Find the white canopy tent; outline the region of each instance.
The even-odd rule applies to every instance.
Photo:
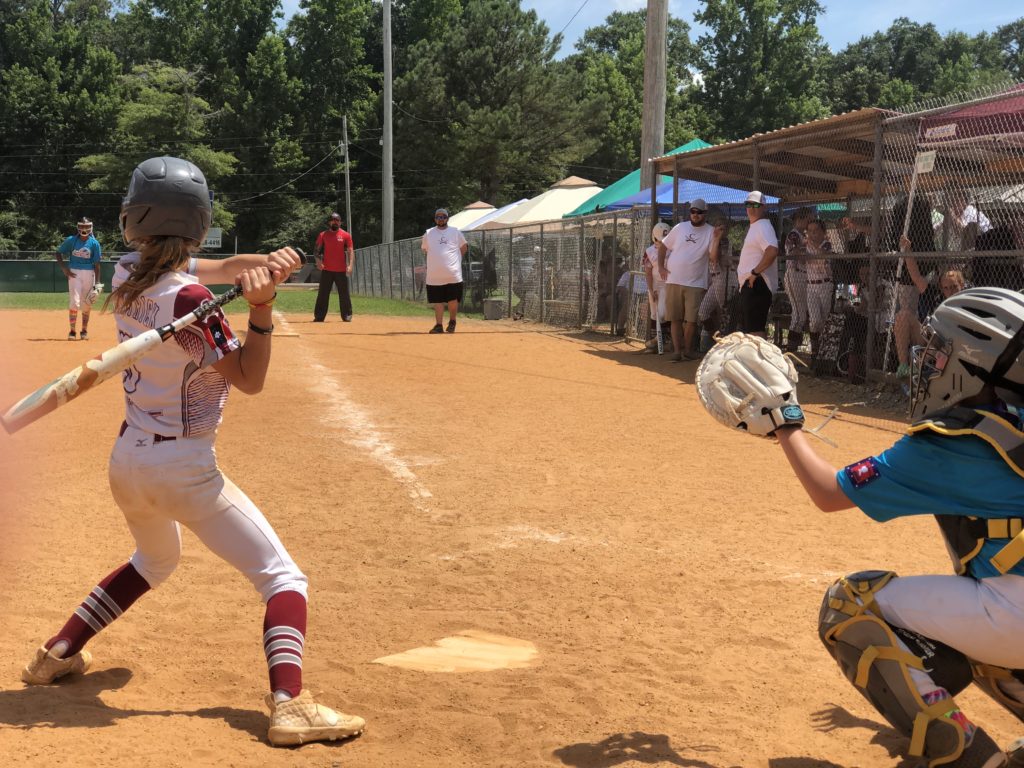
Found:
[[[448,224],[461,230],[466,228],[486,215],[497,210],[494,205],[481,201],[477,201],[467,206],[461,211],[453,215],[449,219]]]
[[[492,218],[483,224],[478,224],[476,228],[487,229],[505,228],[524,224],[562,219],[563,215],[576,209],[602,189],[591,181],[575,176],[571,176],[556,183],[543,193],[526,201],[507,212]]]

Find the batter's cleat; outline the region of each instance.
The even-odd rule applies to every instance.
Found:
[[[283,702],[275,702],[272,694],[267,694],[266,701],[271,713],[268,738],[272,746],[294,746],[317,741],[332,741],[358,736],[365,729],[365,720],[357,716],[347,715],[316,703],[308,690],[302,690],[299,696]]]
[[[82,674],[88,670],[92,662],[92,655],[87,651],[83,650],[67,658],[60,658],[53,655],[43,646],[36,650],[35,658],[23,669],[21,677],[24,682],[30,685],[49,685],[59,678],[69,674]]]
[[[1024,768],[1024,736],[1011,743],[1007,749],[1007,755],[1008,759],[1007,768]]]
[[[69,340],[76,340],[77,338],[76,331],[72,329],[73,330],[70,330],[67,336],[68,341]]]
[[[80,334],[79,338],[82,340],[88,340],[88,333],[87,331],[83,329]]]

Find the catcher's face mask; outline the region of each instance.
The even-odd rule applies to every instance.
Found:
[[[92,234],[93,230],[93,224],[81,224],[77,226],[79,235],[83,237],[87,237]]]
[[[911,351],[911,379],[912,413],[918,413],[918,405],[927,401],[932,383],[941,377],[949,361],[952,350],[952,344],[926,324],[923,329],[927,344],[920,346],[914,346]]]

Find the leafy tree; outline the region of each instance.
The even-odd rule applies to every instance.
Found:
[[[996,30],[994,37],[1000,47],[1005,67],[1013,77],[1019,80],[1024,78],[1024,17],[1000,27]]]
[[[734,139],[823,116],[827,113],[820,63],[826,51],[816,25],[816,18],[823,8],[817,0],[703,0],[704,7],[694,18],[708,27],[709,33],[699,37],[700,69],[704,84],[701,102],[711,115],[721,138]]]
[[[416,206],[415,230],[430,206],[444,200],[453,205],[478,198],[492,202],[534,193],[561,177],[569,164],[588,154],[593,145],[590,127],[601,112],[596,100],[571,98],[566,95],[582,93],[579,75],[567,64],[554,61],[561,37],[549,38],[548,31],[533,11],[524,11],[517,0],[468,0],[460,18],[449,22],[447,35],[440,39],[419,41],[409,56],[415,67],[395,82],[396,126],[402,141],[398,148],[397,168],[422,168],[424,161],[437,167],[428,198]]]
[[[603,104],[608,116],[601,119],[597,138],[600,143],[596,151],[581,162],[583,174],[602,183],[612,182],[639,163],[642,127],[644,66],[646,38],[646,11],[627,13],[615,12],[608,16],[603,25],[588,29],[576,45],[577,52],[568,61],[583,77],[583,96]],[[670,147],[694,138],[696,121],[691,97],[697,91],[692,70],[697,61],[696,50],[689,38],[689,26],[680,19],[670,17],[667,32],[666,113],[666,141]]]
[[[207,120],[210,110],[209,104],[195,93],[197,82],[194,73],[159,63],[136,67],[132,74],[124,78],[130,98],[118,118],[117,132],[112,151],[87,155],[76,161],[76,168],[97,175],[88,185],[93,190],[124,190],[135,166],[146,158],[166,154],[188,159],[202,169],[212,190],[232,174],[237,161],[233,155],[213,149],[208,144]],[[213,224],[229,229],[233,226],[234,216],[219,199],[215,199]]]

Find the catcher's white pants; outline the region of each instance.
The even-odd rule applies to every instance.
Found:
[[[69,309],[78,310],[85,306],[86,310],[91,309],[91,305],[86,298],[95,284],[95,272],[93,268],[87,269],[71,269],[72,277],[68,279],[69,299]]]
[[[791,304],[791,314],[789,330],[794,332],[801,333],[807,330],[807,317],[808,313],[807,298],[807,283],[806,272],[799,268],[794,263],[790,263],[787,267],[784,278],[784,287]]]
[[[109,462],[109,479],[114,499],[123,512],[137,547],[130,561],[151,586],[155,587],[169,576],[177,566],[181,551],[180,523],[189,528],[209,549],[244,574],[261,594],[264,603],[281,591],[293,591],[307,595],[307,579],[294,562],[271,526],[251,500],[219,471],[214,450],[215,431],[202,436],[155,443],[153,435],[129,426],[115,443]]]
[[[833,298],[835,291],[833,282],[829,280],[821,283],[806,282],[806,295],[809,320],[809,332],[814,333],[821,333],[825,327],[826,321],[831,310]]]
[[[883,617],[886,621],[944,643],[977,661],[1013,669],[1024,669],[1024,576],[1008,575],[978,580],[954,575],[925,575],[894,578],[874,595]]]

